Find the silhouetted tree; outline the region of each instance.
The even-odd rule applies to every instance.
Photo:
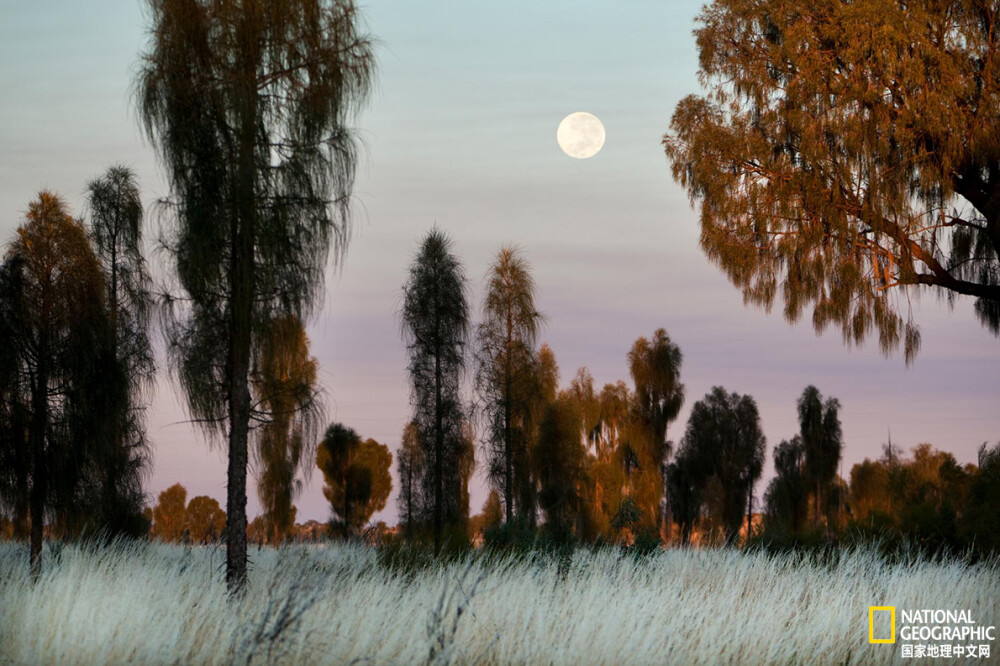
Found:
[[[978,468],[969,486],[968,495],[959,523],[959,530],[967,547],[981,554],[1000,553],[1000,441],[990,448],[984,441],[978,453]]]
[[[803,525],[809,493],[809,486],[805,476],[805,452],[800,434],[789,440],[784,440],[774,449],[773,458],[776,475],[769,484],[765,496],[765,505],[768,519],[787,526],[793,533],[797,533]]]
[[[798,412],[800,427],[800,435],[804,453],[804,468],[814,499],[814,527],[818,527],[823,507],[823,489],[835,479],[841,456],[842,445],[842,432],[839,416],[840,402],[833,397],[824,401],[822,395],[815,386],[808,386],[798,400]]]
[[[533,522],[535,510],[534,485],[531,475],[530,454],[530,420],[537,389],[533,365],[536,337],[543,318],[534,303],[535,287],[528,263],[515,247],[503,246],[486,276],[486,292],[483,302],[482,320],[477,331],[477,355],[476,384],[480,412],[485,420],[485,444],[490,482],[503,496],[507,523],[516,516],[527,523]]]
[[[0,264],[0,340],[5,341],[0,346],[0,510],[10,516],[12,537],[26,540],[29,535],[29,497],[31,482],[32,452],[29,435],[30,411],[30,385],[28,373],[22,372],[22,356],[16,344],[19,322],[23,308],[23,259],[13,255]]]
[[[559,542],[571,537],[584,509],[581,489],[587,481],[586,476],[587,467],[586,452],[579,431],[580,416],[576,403],[564,393],[547,405],[540,424],[538,441],[532,451],[534,471],[539,484],[538,503],[545,516],[545,530]]]
[[[691,533],[701,513],[703,500],[703,489],[707,476],[711,469],[711,461],[705,459],[706,452],[699,450],[697,440],[683,440],[673,462],[667,466],[666,478],[671,508],[671,518],[679,525],[681,544],[686,545],[690,543]]]
[[[4,503],[10,502],[16,510],[24,504],[17,496],[27,490],[30,521],[30,560],[33,577],[40,573],[44,518],[47,511],[66,526],[80,521],[88,508],[80,505],[87,473],[99,452],[100,438],[94,433],[100,413],[91,406],[104,396],[91,389],[107,357],[107,325],[103,276],[82,224],[70,216],[62,199],[43,190],[36,201],[31,202],[23,224],[8,247],[2,270],[1,310],[5,316],[5,377],[6,422],[12,428],[0,443],[9,448],[2,456],[14,464],[2,474],[14,477],[4,482]]]
[[[152,528],[151,533],[155,537],[168,542],[176,542],[181,540],[187,524],[187,512],[186,503],[187,491],[181,484],[176,483],[159,494],[157,505],[153,508],[152,517]]]
[[[754,485],[763,470],[766,441],[761,429],[758,409],[752,397],[726,392],[722,387],[714,387],[712,391],[693,406],[684,437],[686,447],[691,447],[695,458],[704,461],[706,471],[718,479],[721,492],[721,519],[727,543],[732,544],[737,539]]]
[[[992,56],[1000,45],[995,6],[954,0],[935,3],[876,3],[716,0],[703,9],[696,32],[701,78],[708,88],[706,97],[688,96],[677,105],[664,143],[675,177],[701,205],[702,248],[743,292],[745,301],[769,308],[779,292],[784,297],[786,318],[794,321],[811,302],[815,329],[838,324],[846,341],[860,343],[876,330],[883,353],[895,350],[902,338],[908,363],[919,349],[919,331],[910,317],[904,322],[910,287],[929,286],[951,299],[960,294],[974,296],[977,316],[995,334],[1000,334],[1000,160],[996,139],[1000,132],[1000,60]]]
[[[110,421],[107,434],[111,441],[96,472],[101,479],[98,527],[110,536],[122,534],[138,536],[146,529],[141,514],[145,499],[141,481],[149,466],[150,448],[145,431],[145,412],[149,392],[153,386],[155,367],[148,332],[150,309],[149,277],[142,251],[142,223],[143,213],[138,185],[134,173],[125,166],[112,166],[104,174],[87,185],[91,224],[91,236],[105,276],[110,324],[108,328],[111,362],[101,374],[103,390],[109,397],[105,412]]]
[[[286,539],[294,527],[293,499],[301,489],[301,482],[296,478],[297,472],[310,473],[314,457],[316,437],[323,411],[318,396],[316,359],[309,355],[309,340],[298,317],[287,316],[270,321],[269,332],[263,339],[257,366],[252,374],[256,402],[254,410],[268,415],[256,432],[257,455],[260,466],[257,488],[262,507],[269,543],[280,543]]]
[[[251,411],[250,380],[255,358],[272,319],[290,315],[305,319],[317,301],[331,240],[339,258],[348,240],[348,207],[355,166],[355,145],[346,123],[366,98],[374,68],[370,42],[361,34],[353,1],[295,0],[148,0],[151,20],[150,45],[143,55],[137,81],[140,117],[165,166],[174,197],[162,208],[174,223],[163,243],[171,253],[183,300],[170,300],[166,331],[175,370],[186,393],[190,413],[212,435],[228,435],[227,522],[227,582],[232,591],[242,590],[246,581],[246,479]]]
[[[450,240],[439,230],[433,229],[426,236],[412,262],[407,281],[403,287],[403,305],[401,313],[402,336],[408,347],[411,403],[423,453],[422,493],[420,503],[433,530],[435,552],[440,552],[445,528],[463,523],[461,455],[464,444],[466,421],[461,398],[461,379],[466,363],[465,354],[469,328],[469,310],[466,295],[466,281],[461,264],[452,252]]]
[[[644,513],[644,522],[647,529],[652,529],[659,525],[665,515],[662,503],[664,492],[663,472],[670,449],[666,434],[668,425],[676,418],[684,402],[684,386],[679,382],[682,357],[680,349],[670,339],[663,328],[656,330],[651,340],[641,336],[634,344],[628,355],[629,368],[635,387],[631,399],[631,435],[626,453],[631,475],[630,483],[634,497]]]
[[[206,496],[196,496],[188,503],[185,514],[185,527],[189,540],[194,543],[208,543],[216,541],[224,532],[226,516],[216,499]]]
[[[412,541],[417,521],[421,513],[420,498],[425,470],[425,462],[423,454],[423,448],[419,441],[419,431],[416,422],[410,421],[404,429],[401,444],[396,456],[400,490],[398,496],[398,508],[400,520],[405,525],[405,534],[407,541]]]
[[[323,492],[337,517],[344,540],[358,533],[375,512],[383,509],[391,492],[392,482],[390,473],[392,457],[387,447],[371,439],[363,441],[355,431],[338,423],[330,425],[318,447],[316,461],[325,478]]]

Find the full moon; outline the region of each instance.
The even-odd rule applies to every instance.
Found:
[[[582,159],[590,158],[599,152],[604,145],[606,136],[604,127],[600,120],[592,114],[587,112],[575,112],[565,117],[560,123],[557,130],[557,142],[564,153],[573,158]]]

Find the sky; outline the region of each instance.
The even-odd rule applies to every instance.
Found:
[[[451,236],[468,275],[474,310],[479,311],[484,274],[502,244],[517,244],[533,267],[539,307],[547,319],[540,338],[554,349],[564,386],[584,364],[600,385],[628,378],[626,354],[636,338],[663,327],[682,350],[686,404],[667,436],[679,441],[692,405],[716,385],[756,398],[768,444],[768,461],[758,498],[772,473],[772,448],[798,431],[795,401],[808,383],[840,400],[844,437],[843,474],[866,457],[877,457],[888,437],[906,449],[925,441],[969,464],[982,442],[1000,440],[1000,342],[979,325],[967,300],[950,307],[930,292],[913,304],[924,342],[915,364],[907,368],[900,353],[884,359],[874,340],[861,348],[845,346],[837,329],[816,335],[808,318],[790,326],[780,313],[744,307],[741,294],[700,251],[697,214],[673,179],[660,143],[678,100],[699,90],[693,29],[700,1],[514,2],[387,0],[361,5],[368,30],[377,40],[378,82],[368,107],[353,123],[362,147],[355,190],[352,238],[345,260],[328,268],[323,307],[307,328],[326,396],[328,421],[340,421],[395,450],[410,412],[405,353],[398,322],[402,285],[421,237],[435,224]],[[52,0],[37,4],[0,0],[0,243],[6,245],[41,188],[61,193],[77,215],[85,214],[85,185],[111,164],[122,163],[136,170],[147,206],[170,192],[153,151],[138,128],[131,85],[146,39],[146,18],[141,3],[118,0]],[[193,495],[225,498],[225,451],[187,423],[181,396],[160,353],[159,377],[147,418],[155,461],[146,486],[152,498],[177,481]],[[603,150],[591,159],[576,160],[561,153],[554,136],[562,117],[585,110],[601,118],[608,136]],[[296,502],[299,520],[329,518],[318,470]],[[477,475],[471,490],[474,512],[486,497],[485,480]],[[395,493],[376,520],[396,521]],[[248,511],[256,516],[260,506],[251,490]],[[147,235],[155,236],[155,218],[148,217]]]

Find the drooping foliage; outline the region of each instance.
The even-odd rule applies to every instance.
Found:
[[[105,433],[110,439],[104,462],[95,472],[100,481],[99,501],[94,508],[96,527],[110,537],[120,535],[139,537],[148,529],[140,515],[146,498],[141,484],[149,468],[151,452],[145,429],[145,413],[156,372],[149,336],[150,306],[150,281],[143,252],[143,212],[138,184],[133,170],[120,165],[111,167],[102,175],[87,184],[91,236],[96,254],[102,265],[107,291],[111,363],[107,364],[101,374],[104,385],[101,390],[109,397],[107,408],[109,422]]]
[[[303,485],[297,474],[309,474],[315,454],[316,435],[323,415],[317,383],[318,362],[309,353],[309,340],[299,318],[289,316],[273,320],[270,324],[268,335],[263,339],[258,364],[253,373],[254,412],[267,414],[255,432],[256,453],[259,467],[257,490],[262,505],[267,539],[270,543],[280,543],[288,538],[294,526],[294,500]]]
[[[305,320],[318,299],[330,246],[339,258],[347,244],[349,202],[356,164],[355,145],[348,123],[367,97],[374,69],[371,41],[361,33],[356,7],[350,0],[148,0],[151,21],[149,46],[142,56],[137,82],[139,116],[164,165],[173,194],[162,208],[166,223],[162,242],[172,259],[176,281],[175,298],[168,299],[165,320],[173,368],[185,392],[190,413],[207,432],[220,437],[228,434],[227,525],[227,580],[231,590],[242,590],[246,580],[246,480],[249,425],[252,409],[249,383],[272,320],[290,316]]]
[[[904,2],[821,0],[714,0],[703,9],[695,31],[704,96],[687,96],[677,106],[664,142],[674,177],[700,206],[702,249],[743,292],[745,302],[770,308],[780,294],[786,319],[796,321],[811,304],[815,330],[838,325],[846,342],[858,344],[876,334],[884,354],[903,346],[907,363],[916,355],[921,337],[909,309],[910,295],[923,285],[952,300],[958,295],[972,295],[981,322],[1000,335],[1000,97],[1000,61],[995,56],[1000,38],[1000,11],[995,4],[962,0]]]

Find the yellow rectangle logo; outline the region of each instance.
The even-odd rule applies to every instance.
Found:
[[[889,606],[869,606],[869,643],[876,644],[890,644],[895,643],[895,607]],[[876,639],[874,629],[874,615],[875,611],[890,612],[891,623],[890,638]]]

